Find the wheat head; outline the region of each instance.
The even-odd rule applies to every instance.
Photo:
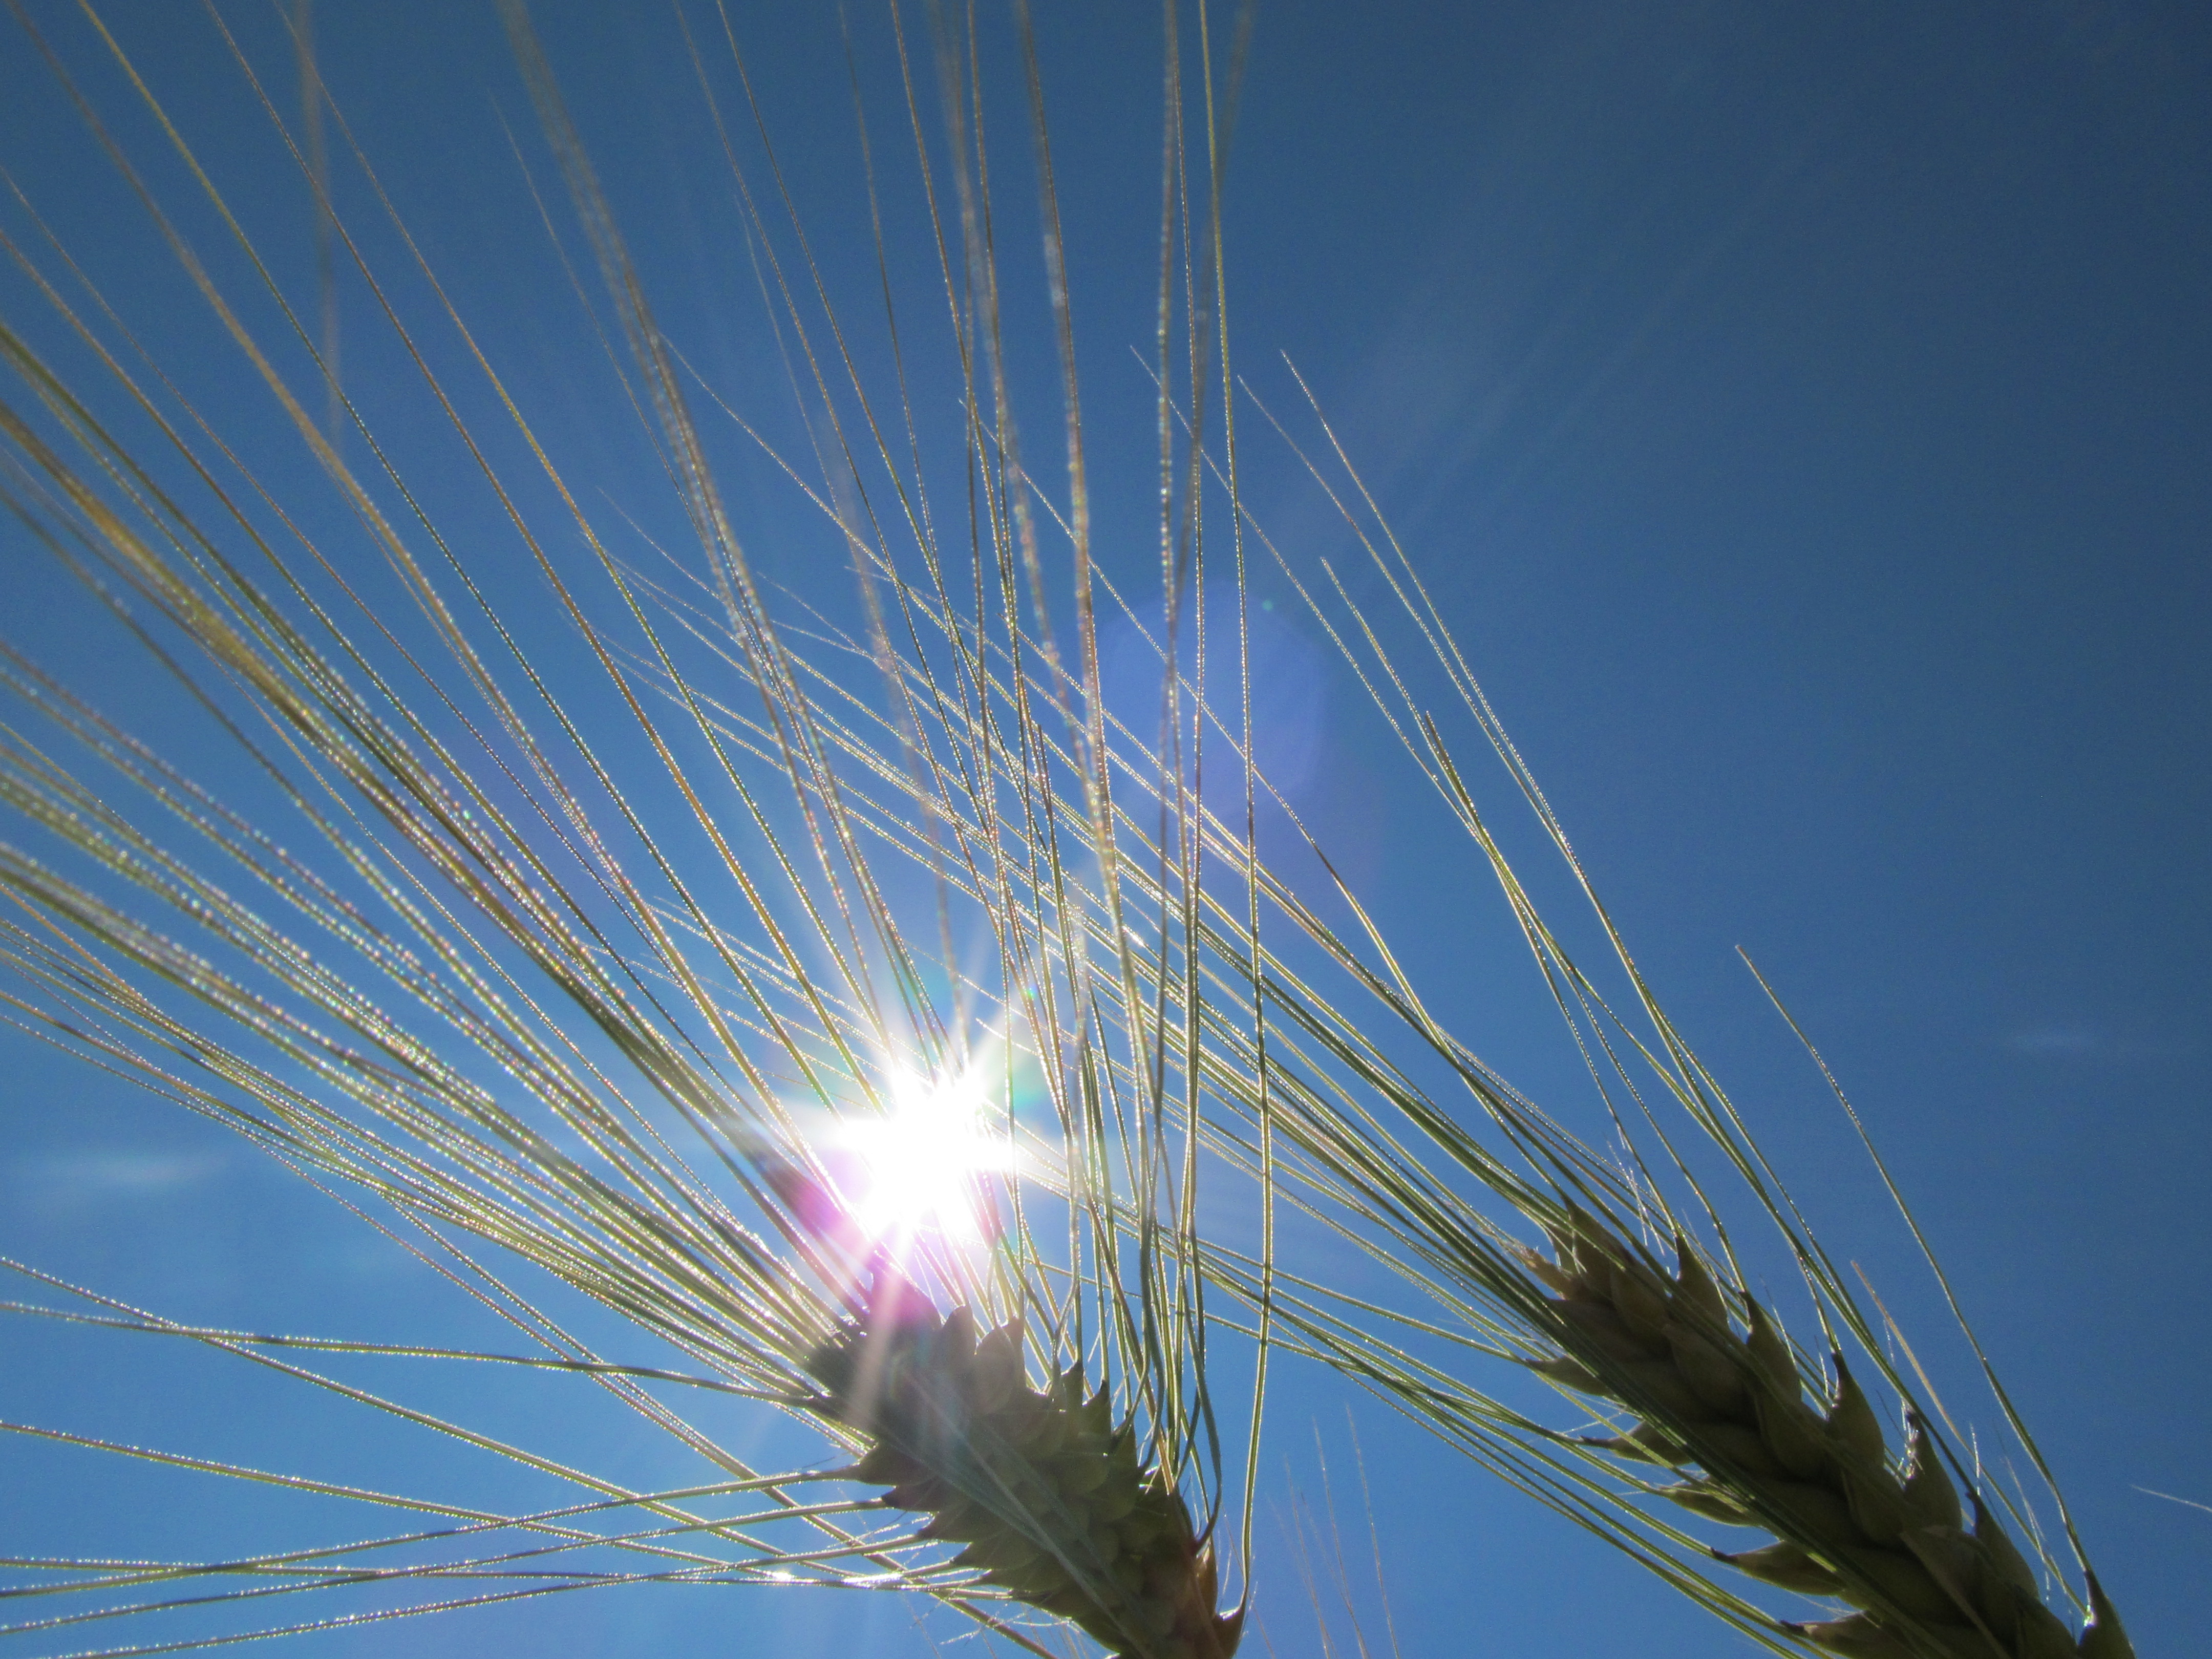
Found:
[[[1026,1379],[1024,1324],[1016,1319],[983,1334],[964,1305],[941,1318],[910,1285],[890,1272],[878,1273],[865,1314],[812,1353],[806,1366],[824,1390],[812,1408],[872,1442],[851,1478],[890,1486],[885,1506],[929,1515],[921,1538],[965,1544],[953,1566],[983,1570],[986,1583],[1082,1629],[1124,1659],[1231,1659],[1243,1615],[1216,1613],[1218,1583],[1212,1548],[1196,1535],[1188,1505],[1163,1468],[1140,1468],[1135,1423],[1125,1418],[1117,1426],[1108,1390],[1085,1391],[1080,1364],[1064,1367],[1042,1391]]]
[[[1777,1534],[1771,1545],[1715,1555],[1759,1580],[1807,1595],[1838,1598],[1859,1609],[1842,1618],[1789,1626],[1803,1640],[1856,1659],[2132,1659],[2133,1650],[2093,1574],[2087,1579],[2094,1615],[2078,1636],[2042,1602],[2033,1568],[1978,1496],[1969,1528],[1960,1497],[1923,1420],[1912,1413],[1902,1464],[1891,1459],[1880,1417],[1838,1351],[1831,1353],[1834,1385],[1827,1399],[1808,1402],[1793,1346],[1756,1298],[1741,1296],[1745,1329],[1737,1334],[1723,1290],[1686,1241],[1680,1239],[1671,1275],[1579,1209],[1554,1238],[1554,1259],[1528,1251],[1524,1265],[1555,1293],[1547,1308],[1562,1354],[1535,1367],[1557,1383],[1624,1405],[1642,1420],[1632,1431],[1602,1443],[1624,1457],[1697,1472],[1662,1493],[1705,1517]]]

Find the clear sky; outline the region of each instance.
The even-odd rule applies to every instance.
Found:
[[[1909,1332],[1941,1325],[1941,1309],[1808,1063],[1734,954],[1768,975],[1859,1106],[2043,1449],[2144,1656],[2190,1652],[2212,1571],[2212,21],[2200,6],[2100,3],[1825,7],[1712,3],[1260,7],[1228,171],[1229,325],[1239,369],[1289,426],[1294,361],[1401,536],[1675,1019],[1729,1082],[1838,1257],[1860,1263]],[[331,1203],[177,1109],[6,1040],[0,1251],[181,1318],[396,1340],[492,1340]],[[1321,1652],[1283,1528],[1296,1493],[1334,1503],[1357,1553],[1368,1522],[1348,1473],[1350,1399],[1365,1454],[1376,1534],[1404,1653],[1708,1654],[1739,1644],[1633,1567],[1338,1385],[1289,1366],[1272,1407],[1260,1529],[1266,1648]],[[518,394],[609,501],[673,521],[572,305],[500,123],[532,119],[489,7],[389,3],[316,9],[333,97]],[[1493,886],[1358,696],[1293,593],[1264,569],[1255,584],[1265,760],[1390,931],[1435,1012],[1563,1112],[1588,1109]],[[1140,583],[1156,561],[1151,301],[1158,281],[1158,23],[1145,7],[1038,8],[1104,558]],[[547,2],[537,10],[669,333],[710,383],[788,410],[750,268],[680,39],[659,9]],[[0,1415],[272,1467],[428,1486],[465,1473],[386,1428],[213,1357],[148,1356],[133,1340],[0,1326]],[[884,1599],[655,1586],[336,1634],[301,1644],[332,1654],[928,1652],[957,1624]],[[181,375],[217,390],[238,370],[20,34],[0,48],[0,161]],[[252,1505],[179,1477],[0,1444],[0,1548],[173,1553],[204,1516],[223,1549],[277,1545],[337,1528],[327,1511]],[[829,280],[864,313],[874,276],[833,9],[732,5]],[[210,25],[167,3],[110,15],[269,244],[287,292],[315,292],[313,216]],[[0,528],[0,630],[159,727],[155,680],[115,658],[13,523]],[[1378,600],[1327,503],[1249,405],[1240,417],[1255,517],[1308,563],[1338,560],[1355,599]],[[734,509],[764,572],[801,586],[832,548],[783,482],[733,441],[726,453]],[[1059,444],[1026,210],[1009,210],[1030,459],[1041,475]],[[397,369],[359,284],[340,284],[348,383],[374,416]],[[1003,39],[993,48],[997,152],[1010,202],[1033,191],[1024,96]],[[550,1444],[571,1408],[558,1390],[439,1386]],[[884,154],[899,131],[878,19],[855,8],[860,63]],[[580,1415],[574,1433],[638,1480],[665,1455]],[[912,171],[884,165],[893,248],[914,254]],[[455,466],[449,435],[404,428],[396,451],[429,476]],[[34,0],[36,19],[81,66],[94,61],[82,21]],[[283,71],[267,17],[234,18],[258,63]],[[235,429],[276,443],[273,416],[241,394]],[[12,321],[39,303],[12,270],[0,292]],[[72,1652],[100,1632],[33,1638],[27,1652]],[[88,76],[104,107],[125,107],[112,73]],[[374,201],[342,172],[340,199],[368,219]]]

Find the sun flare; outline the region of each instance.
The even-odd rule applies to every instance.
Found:
[[[1012,1146],[992,1120],[983,1093],[966,1078],[936,1080],[908,1075],[894,1080],[887,1114],[849,1121],[840,1137],[857,1161],[851,1197],[854,1218],[871,1239],[897,1241],[930,1233],[953,1243],[981,1242],[989,1235],[994,1210],[988,1179],[1013,1170]]]

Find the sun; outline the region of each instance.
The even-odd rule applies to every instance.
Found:
[[[838,1137],[853,1160],[847,1193],[854,1219],[872,1241],[896,1248],[918,1238],[933,1237],[954,1245],[985,1243],[992,1233],[995,1212],[990,1178],[1014,1170],[1013,1146],[995,1124],[982,1091],[965,1076],[935,1080],[905,1073],[892,1079],[888,1112],[847,1120]]]

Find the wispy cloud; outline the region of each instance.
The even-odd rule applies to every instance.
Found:
[[[67,1205],[105,1199],[167,1195],[197,1187],[220,1176],[230,1160],[211,1152],[81,1151],[40,1154],[11,1159],[3,1166],[7,1185],[34,1201]]]
[[[2103,1060],[2127,1064],[2139,1064],[2185,1059],[2199,1053],[2202,1044],[2191,1036],[2122,1035],[2090,1024],[2058,1021],[2022,1028],[2009,1034],[2003,1041],[2014,1052],[2037,1059]]]
[[[2106,1046],[2099,1032],[2085,1025],[2054,1024],[2031,1028],[2013,1033],[2008,1040],[2008,1046],[2019,1052],[2038,1057],[2077,1057],[2096,1053]]]

